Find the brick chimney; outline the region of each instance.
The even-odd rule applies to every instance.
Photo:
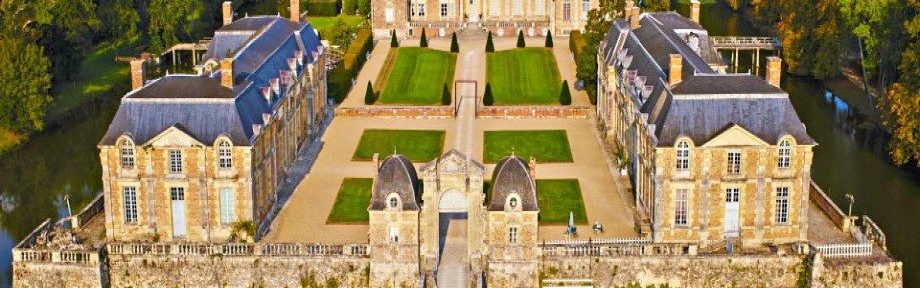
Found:
[[[668,81],[670,86],[674,86],[682,81],[682,54],[670,54],[669,67],[669,76]]]
[[[640,8],[638,7],[634,7],[631,9],[630,18],[629,16],[630,22],[630,29],[635,29],[639,28],[640,24]]]
[[[228,25],[232,23],[233,21],[233,15],[232,2],[230,1],[224,1],[222,5],[223,25]]]
[[[778,87],[780,87],[782,68],[782,61],[780,57],[772,56],[767,58],[766,81],[771,85]]]
[[[623,16],[625,19],[629,19],[631,15],[632,11],[632,9],[634,6],[634,1],[632,0],[627,0],[625,3],[624,12]]]
[[[144,87],[145,66],[146,58],[139,58],[130,61],[130,70],[131,76],[132,90],[135,90]]]
[[[300,22],[300,13],[299,0],[290,0],[289,4],[290,16],[290,20],[294,22]]]
[[[228,88],[233,89],[234,85],[233,68],[233,58],[225,58],[220,61],[221,77],[220,82],[222,86]]]
[[[699,19],[700,15],[700,4],[699,0],[691,0],[690,17],[690,18],[693,22],[700,23]]]

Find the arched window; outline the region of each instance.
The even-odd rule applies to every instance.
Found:
[[[130,169],[135,167],[135,149],[134,144],[130,139],[126,139],[121,142],[119,149],[120,149],[120,163],[122,167],[126,169]]]
[[[509,206],[512,208],[516,208],[518,203],[518,199],[515,197],[511,197],[509,201]]]
[[[218,145],[217,153],[218,155],[218,162],[219,168],[223,169],[227,169],[232,168],[232,151],[231,146],[229,142],[225,140],[221,140]]]
[[[788,140],[782,140],[779,145],[778,166],[778,168],[785,169],[791,167],[791,160],[792,148]]]
[[[680,141],[677,146],[676,153],[676,169],[679,171],[685,171],[689,170],[690,151],[690,147],[686,141]]]
[[[397,197],[393,196],[392,195],[389,199],[389,207],[394,209],[398,207],[398,201]]]

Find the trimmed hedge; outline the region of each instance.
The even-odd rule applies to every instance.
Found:
[[[365,28],[357,30],[356,37],[346,49],[341,65],[339,65],[329,73],[327,78],[329,90],[328,97],[334,99],[337,104],[343,101],[352,85],[351,81],[355,78],[358,73],[367,59],[367,53],[371,51],[373,47],[372,29]]]
[[[337,16],[339,13],[339,7],[341,2],[337,1],[331,1],[314,0],[310,1],[301,1],[301,6],[302,12],[309,11],[309,16]]]
[[[586,41],[582,35],[581,32],[576,30],[570,33],[569,42],[569,50],[573,53],[574,59],[578,59],[584,48],[587,44]]]

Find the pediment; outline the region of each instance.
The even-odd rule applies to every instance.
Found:
[[[466,155],[454,149],[451,149],[438,158],[433,160],[422,167],[422,171],[432,171],[436,168],[438,173],[444,173],[448,174],[457,173],[464,173],[468,170],[481,175],[485,168],[479,163]],[[471,165],[470,170],[466,167]]]
[[[164,147],[187,147],[195,145],[204,146],[200,141],[177,126],[171,126],[160,133],[145,143],[144,146],[151,146],[155,148]]]
[[[732,126],[715,135],[701,147],[713,147],[748,146],[770,146],[770,144],[764,141],[749,131],[738,125],[732,125]]]

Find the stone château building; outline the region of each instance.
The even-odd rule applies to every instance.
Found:
[[[608,140],[622,151],[621,163],[625,165],[632,180],[640,218],[645,219],[643,233],[649,233],[654,242],[698,243],[703,246],[735,240],[745,245],[778,244],[806,241],[812,149],[816,144],[809,135],[780,84],[781,63],[778,57],[768,57],[766,80],[750,74],[726,74],[720,55],[711,45],[707,31],[698,24],[699,4],[694,2],[690,20],[674,12],[644,13],[627,3],[627,18],[613,21],[611,28],[599,49],[599,68],[598,121]]]
[[[249,221],[259,224],[274,205],[286,168],[294,162],[296,151],[316,137],[326,113],[325,49],[310,24],[299,20],[299,2],[291,1],[292,17],[262,16],[233,19],[230,2],[223,3],[223,26],[216,31],[209,48],[196,68],[197,74],[174,74],[147,81],[143,79],[143,59],[132,62],[133,90],[123,97],[120,106],[105,135],[98,145],[102,166],[105,203],[106,238],[111,241],[130,241],[158,239],[162,241],[227,241],[234,223]]]
[[[391,29],[401,36],[409,35],[418,37],[424,27],[428,36],[449,36],[451,32],[468,27],[485,28],[497,36],[516,36],[519,30],[530,36],[544,36],[550,31],[555,35],[568,35],[570,31],[582,30],[587,20],[587,12],[599,6],[598,0],[473,0],[466,1],[453,0],[372,0],[371,5],[371,21],[376,38],[389,37]]]

